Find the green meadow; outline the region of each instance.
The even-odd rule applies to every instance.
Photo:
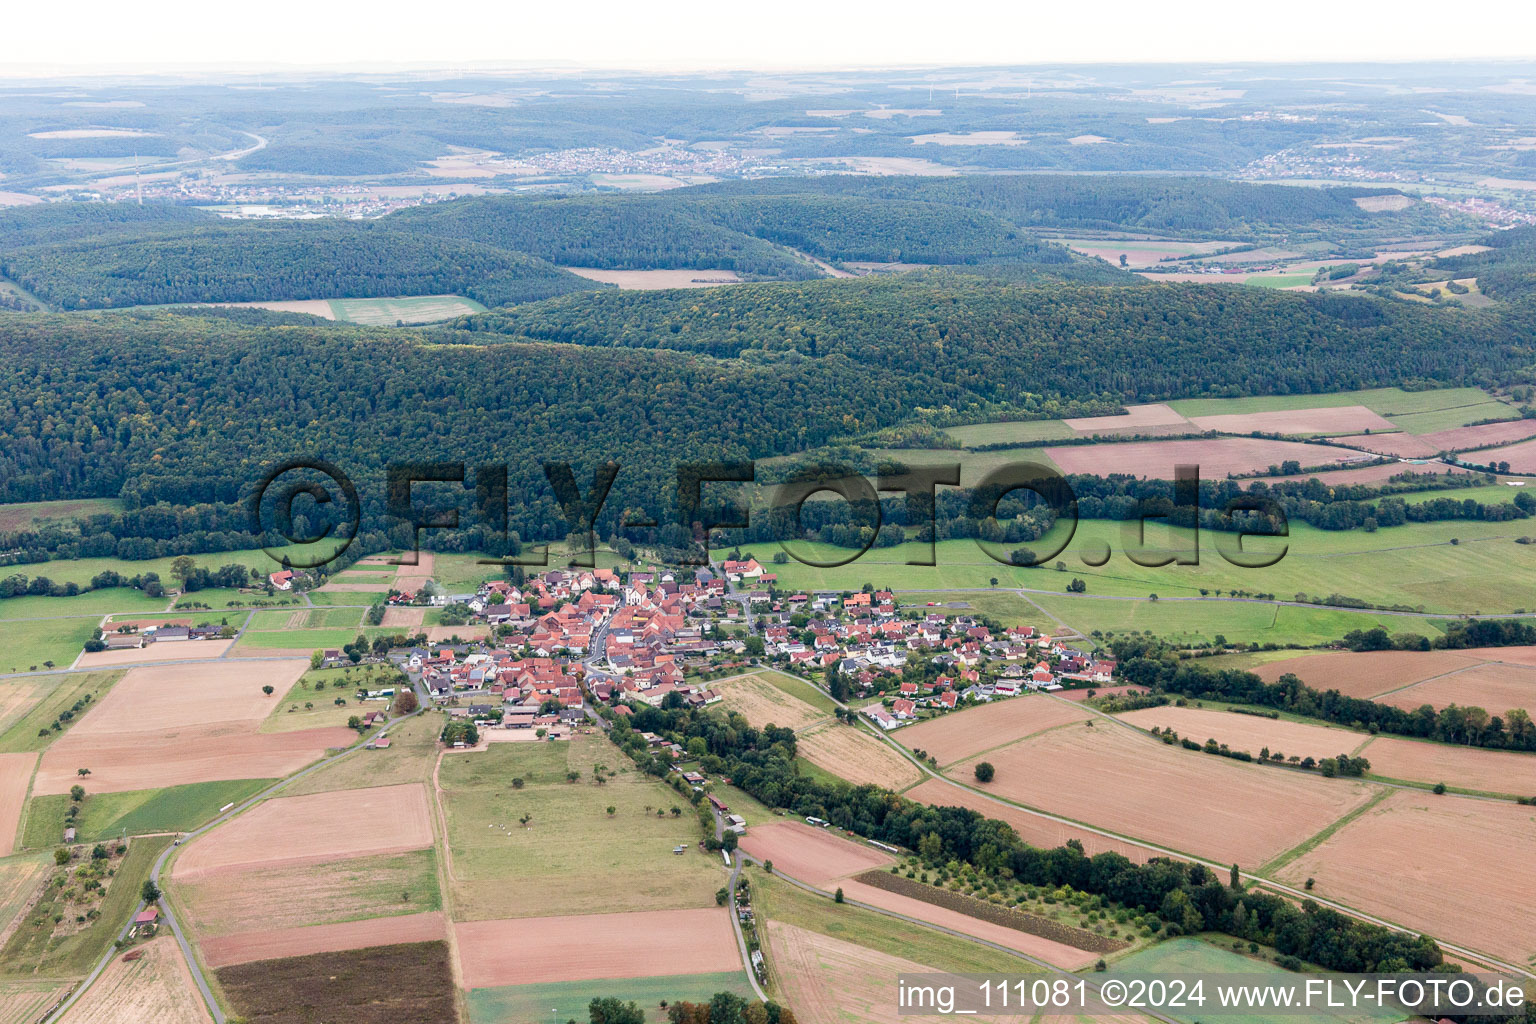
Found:
[[[78,842],[92,842],[139,834],[189,831],[216,817],[220,807],[248,799],[277,780],[243,780],[206,782],[148,790],[91,794],[89,775],[79,781],[88,792],[75,823]],[[59,843],[66,823],[65,813],[72,799],[66,794],[33,797],[29,805],[23,834],[25,847],[42,848]]]
[[[717,992],[731,992],[749,1000],[755,997],[744,971],[547,983],[474,989],[467,993],[470,1024],[538,1024],[547,1018],[559,1024],[572,1019],[587,1020],[588,1006],[592,999],[609,997],[636,1002],[647,1012],[647,1019],[665,1020],[663,1004],[681,1001],[706,1002]]]

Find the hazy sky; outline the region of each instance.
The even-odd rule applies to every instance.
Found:
[[[1440,0],[1364,0],[1316,6],[1246,0],[1097,0],[1073,3],[1015,0],[1011,2],[778,0],[767,3],[585,0],[576,3],[470,0],[340,3],[330,0],[279,0],[242,4],[181,0],[77,0],[62,7],[34,2],[9,4],[0,38],[0,74],[26,74],[47,66],[84,71],[188,65],[279,64],[333,66],[410,63],[450,66],[472,62],[569,62],[596,67],[669,68],[748,67],[783,68],[889,64],[1017,64],[1100,61],[1377,60],[1536,56],[1536,4],[1496,2],[1459,5]]]

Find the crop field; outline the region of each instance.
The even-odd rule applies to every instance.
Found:
[[[357,735],[345,729],[317,729],[266,735],[256,733],[275,699],[261,692],[262,685],[289,686],[307,666],[303,661],[288,662],[228,662],[213,666],[196,664],[135,668],[44,753],[34,790],[38,794],[66,793],[77,781],[77,768],[89,767],[91,792],[114,792],[229,779],[281,777],[318,758],[327,748],[352,744]]]
[[[422,608],[391,607],[385,610],[381,623],[384,628],[410,628],[421,627],[424,623],[426,610]]]
[[[0,857],[8,856],[13,850],[17,831],[37,757],[35,753],[0,754]]]
[[[1399,924],[1523,964],[1536,955],[1536,919],[1528,912],[1536,900],[1536,874],[1529,870],[1536,857],[1536,808],[1412,791],[1398,791],[1280,870],[1279,880],[1296,885],[1315,877],[1315,891]]]
[[[447,921],[441,912],[430,912],[417,914],[302,927],[276,928],[229,934],[207,939],[200,943],[204,961],[213,967],[220,968],[232,965],[384,946],[410,944],[443,940],[447,935]]]
[[[1351,753],[1371,739],[1368,734],[1322,723],[1306,723],[1203,708],[1167,706],[1133,711],[1116,716],[1121,720],[1143,729],[1159,728],[1164,731],[1171,729],[1181,737],[1200,743],[1212,738],[1236,751],[1246,751],[1256,756],[1265,747],[1272,753],[1319,759]]]
[[[1288,976],[1288,972],[1268,961],[1250,957],[1193,937],[1181,937],[1162,942],[1114,961],[1109,968],[1110,974],[1161,975],[1212,975],[1235,974]],[[1323,1022],[1342,1024],[1388,1024],[1404,1019],[1404,1014],[1387,1009],[1365,1008],[1351,1012],[1316,1011],[1308,1016]],[[1222,1019],[1233,1024],[1285,1024],[1295,1018],[1285,1015],[1245,1014],[1224,1013]]]
[[[473,988],[606,978],[651,976],[660,968],[676,973],[718,973],[742,967],[726,908],[702,908],[461,922],[453,924],[466,988]]]
[[[891,736],[909,749],[921,749],[936,759],[941,767],[981,752],[1062,725],[1089,717],[1088,712],[1045,695],[1028,695],[999,701],[948,714],[897,730]]]
[[[1427,679],[1404,688],[1387,692],[1377,698],[1380,702],[1411,710],[1426,704],[1440,708],[1452,703],[1464,706],[1481,707],[1493,714],[1502,714],[1513,708],[1536,710],[1536,667],[1510,664],[1487,663]]]
[[[145,647],[80,653],[73,666],[80,669],[123,667],[170,661],[203,661],[221,658],[228,652],[233,644],[232,640],[206,639],[149,645]]]
[[[1397,388],[1383,388],[1349,392],[1336,392],[1313,395],[1291,395],[1257,396],[1227,399],[1219,398],[1181,399],[1167,404],[1186,417],[1314,408],[1343,405],[1361,405],[1389,419],[1483,405],[1491,403],[1502,406],[1508,415],[1514,413],[1513,407],[1498,402],[1487,393],[1477,388],[1466,387],[1407,392]]]
[[[1149,848],[1100,835],[1082,827],[1049,819],[938,779],[929,779],[903,793],[908,799],[938,807],[951,806],[965,807],[1006,823],[1028,844],[1045,849],[1061,846],[1072,840],[1078,841],[1089,856],[1108,851],[1119,853],[1135,863],[1142,863],[1155,856],[1167,856]]]
[[[1189,464],[1199,466],[1201,478],[1212,479],[1261,471],[1289,460],[1297,460],[1303,468],[1344,463],[1352,454],[1342,449],[1284,441],[1242,437],[1225,437],[1213,439],[1147,441],[1045,448],[1045,453],[1064,473],[1106,476],[1117,473],[1172,480],[1176,465]]]
[[[99,702],[121,677],[121,672],[81,673],[8,681],[0,691],[0,707],[4,707],[5,730],[0,733],[0,751],[11,752],[43,750],[58,734],[51,731],[51,723],[88,695]],[[59,722],[65,732],[81,721],[77,715],[70,723]],[[39,736],[39,730],[49,730],[50,736]]]
[[[304,955],[226,967],[217,972],[218,981],[239,1015],[262,1024],[309,1024],[316,1021],[344,1021],[348,1024],[436,1024],[457,1019],[457,1005],[448,946],[439,940]]]
[[[72,520],[98,514],[116,513],[122,510],[122,500],[114,498],[91,498],[33,502],[6,503],[0,504],[0,533],[19,532],[48,524]]]
[[[770,681],[768,672],[760,672],[711,683],[711,687],[722,695],[721,707],[743,714],[750,724],[758,728],[771,724],[798,730],[831,714],[788,692],[787,688]],[[807,697],[818,696],[808,684],[802,684]]]
[[[768,921],[767,944],[774,977],[786,1002],[795,1009],[796,1019],[807,1024],[895,1024],[899,1021],[936,1021],[944,1018],[897,1015],[897,976],[928,973],[926,965],[791,925]]]
[[[424,715],[396,724],[390,731],[391,747],[386,750],[362,750],[356,754],[320,768],[289,786],[283,791],[286,796],[298,796],[343,790],[417,783],[430,784],[438,750],[436,739],[442,724],[432,717]]]
[[[242,802],[273,783],[274,779],[254,779],[197,783],[157,789],[103,793],[89,792],[90,778],[78,780],[89,789],[75,825],[79,842],[113,839],[122,835],[190,831],[212,819],[225,804]],[[45,848],[60,841],[66,823],[65,814],[71,802],[68,793],[34,797],[29,806],[24,839],[29,848]]]
[[[707,1003],[716,992],[731,992],[750,1001],[756,999],[743,971],[739,970],[712,973],[668,975],[638,978],[590,979],[575,982],[556,982],[471,989],[466,998],[470,1024],[521,1024],[540,1020],[547,1014],[561,1021],[583,1018],[592,999],[610,997],[638,1003],[651,1021],[667,1018],[665,1005],[682,1001]]]
[[[972,916],[968,914],[874,886],[855,878],[840,882],[846,898],[993,943],[1067,969],[1076,969],[1093,963],[1098,955],[1056,941]]]
[[[0,673],[37,671],[55,667],[69,667],[82,650],[84,643],[94,635],[95,619],[87,617],[43,620],[0,620],[0,669]]]
[[[141,957],[129,963],[121,956],[116,957],[65,1018],[71,1024],[117,1024],[122,1021],[153,1021],[157,1024],[201,1024],[211,1020],[205,1003],[194,985],[187,963],[173,937],[166,935],[134,947]]]
[[[390,298],[342,299],[328,300],[335,320],[371,326],[393,326],[398,322],[409,324],[434,323],[464,315],[486,311],[485,307],[471,299],[455,295],[439,295]]]
[[[45,1012],[62,998],[67,987],[65,983],[51,979],[29,979],[7,978],[0,981],[0,1024],[33,1024],[44,1016]]]
[[[1375,788],[1359,783],[1315,778],[1172,747],[1125,730],[1100,726],[1093,729],[1070,727],[1049,731],[985,755],[996,768],[996,781],[978,788],[1006,799],[1181,851],[1256,866],[1310,837],[1370,798]],[[970,765],[964,762],[949,773],[970,783]]]
[[[909,761],[861,727],[832,721],[811,728],[798,735],[798,751],[800,756],[821,768],[856,785],[871,783],[897,790],[919,780],[921,772]]]
[[[1455,428],[1418,435],[1403,433],[1342,437],[1338,439],[1341,443],[1384,454],[1415,458],[1432,457],[1446,451],[1457,452],[1508,444],[1536,436],[1536,420],[1517,419],[1500,422]],[[1483,461],[1478,457],[1470,461]]]
[[[176,861],[173,875],[179,882],[223,871],[325,862],[340,858],[405,852],[432,846],[433,839],[427,795],[422,786],[406,785],[269,799],[189,844]]]
[[[835,880],[890,865],[894,861],[890,855],[857,839],[845,839],[829,830],[817,828],[793,819],[752,825],[740,842],[740,848],[758,860],[772,862],[775,869],[795,879],[821,888]]]
[[[1038,420],[1034,421],[1009,421],[978,424],[947,428],[944,432],[964,446],[999,444],[1009,444],[1022,445],[1071,438],[1079,435],[1062,420]]]
[[[1369,431],[1396,430],[1392,422],[1363,406],[1333,406],[1327,407],[1191,417],[1190,421],[1198,430],[1242,434],[1254,432],[1290,435],[1338,435]]]
[[[595,764],[624,768],[619,754],[600,737],[579,735],[566,742],[493,743],[483,751],[445,755],[438,773],[450,851],[447,866],[460,919],[487,919],[713,906],[713,895],[722,879],[720,857],[697,849],[699,823],[688,802],[672,790],[631,769],[598,786],[592,777]],[[678,844],[688,848],[680,857],[671,852]],[[532,876],[541,880],[538,886],[523,884]],[[579,772],[576,782],[566,780],[569,771]],[[520,789],[511,780],[524,779]]]
[[[1486,449],[1477,453],[1476,460],[1481,464],[1496,462],[1502,463],[1507,462],[1514,473],[1536,473],[1536,440],[1527,440],[1506,447]]]
[[[442,909],[435,854],[430,848],[407,853],[347,858],[324,863],[228,870],[177,884],[177,899],[184,912],[185,925],[199,938],[245,932],[268,931],[434,912]]]
[[[1378,777],[1429,784],[1442,782],[1451,787],[1481,792],[1530,797],[1536,796],[1536,755],[1515,751],[1502,751],[1381,736],[1370,741],[1359,753],[1371,762],[1371,774]]]
[[[1367,698],[1430,678],[1473,667],[1483,663],[1475,655],[1462,651],[1381,651],[1377,652],[1312,652],[1286,656],[1255,665],[1249,669],[1269,683],[1286,674],[1295,674],[1310,686],[1319,690],[1337,690],[1347,696]]]

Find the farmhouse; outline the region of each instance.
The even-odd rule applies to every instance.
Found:
[[[269,574],[268,580],[273,587],[278,590],[285,591],[291,590],[294,582],[295,574],[289,570],[283,570],[278,572]]]

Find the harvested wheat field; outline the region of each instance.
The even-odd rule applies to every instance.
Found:
[[[233,640],[198,640],[152,644],[146,647],[83,653],[75,660],[74,667],[82,669],[129,666],[171,661],[219,659],[223,657],[234,642]]]
[[[127,1021],[154,1022],[158,1024],[200,1024],[211,1020],[205,1003],[195,987],[185,960],[174,939],[167,934],[133,948],[140,958],[130,962],[118,955],[63,1019],[64,1024],[120,1024]]]
[[[1430,457],[1445,451],[1463,451],[1519,441],[1536,436],[1536,420],[1519,419],[1501,422],[1455,428],[1419,435],[1400,433],[1364,435],[1338,438],[1339,442],[1373,452],[1409,458]]]
[[[420,784],[409,784],[271,799],[224,824],[191,844],[175,863],[173,878],[193,879],[221,870],[327,861],[347,857],[403,852],[430,846],[433,840],[426,789]]]
[[[68,983],[55,979],[33,979],[11,978],[0,980],[0,1024],[35,1024],[64,996]]]
[[[455,923],[453,927],[459,951],[465,988],[536,983],[734,971],[744,969],[735,942],[728,912],[724,907]]]
[[[77,781],[76,768],[91,768],[90,789],[94,792],[117,792],[215,780],[277,777],[291,773],[318,758],[330,747],[350,745],[357,737],[341,727],[276,734],[257,733],[275,701],[260,689],[271,684],[280,695],[307,669],[307,661],[295,660],[144,667],[131,670],[43,755],[33,792],[42,795],[67,792]]]
[[[1404,688],[1379,695],[1375,700],[1400,708],[1411,709],[1428,704],[1440,709],[1452,703],[1465,707],[1481,707],[1493,714],[1501,715],[1514,707],[1536,713],[1536,667],[1510,664],[1484,663],[1459,671],[1429,679]]]
[[[37,753],[20,753],[0,754],[0,857],[7,856],[13,851],[16,833],[37,758]]]
[[[490,627],[486,625],[467,625],[463,626],[443,626],[425,627],[424,632],[428,641],[434,643],[440,643],[449,641],[456,637],[464,640],[485,639],[490,636]]]
[[[1279,880],[1296,885],[1315,877],[1315,892],[1413,929],[1523,964],[1536,952],[1536,876],[1536,809],[1519,805],[1400,790],[1279,871]]]
[[[315,592],[322,594],[329,592],[344,593],[371,593],[386,594],[395,586],[387,583],[378,584],[362,583],[333,583],[326,584]]]
[[[312,864],[218,870],[194,880],[178,880],[177,889],[184,927],[199,939],[235,933],[278,930],[421,913],[440,909],[435,853],[430,849],[398,854],[351,858],[327,862],[320,871]]]
[[[856,785],[870,783],[897,790],[918,781],[922,776],[921,771],[903,756],[861,728],[832,721],[813,727],[799,734],[797,748],[800,755],[819,767]]]
[[[1213,739],[1235,751],[1246,751],[1256,756],[1265,747],[1275,754],[1311,756],[1317,759],[1350,753],[1370,739],[1370,735],[1323,724],[1302,723],[1218,710],[1170,706],[1144,709],[1118,715],[1120,720],[1144,729],[1158,728],[1165,731],[1171,729],[1181,737],[1201,743]]]
[[[901,1022],[934,1022],[945,1019],[938,1016],[897,1015],[897,976],[936,973],[930,967],[812,931],[770,920],[767,925],[768,962],[788,1005],[792,1006],[799,1024],[897,1024]]]
[[[940,765],[946,765],[972,755],[1034,734],[1053,727],[1089,717],[1089,713],[1070,704],[1042,695],[1028,695],[991,703],[956,712],[952,712],[897,731],[893,737],[910,749],[920,749],[935,758]]]
[[[858,841],[844,839],[826,830],[795,821],[778,821],[752,826],[740,842],[740,848],[759,861],[772,861],[775,869],[796,880],[819,887],[841,878],[890,865],[894,859],[882,851]]]
[[[1320,691],[1337,690],[1346,696],[1366,698],[1425,679],[1479,664],[1483,660],[1470,652],[1458,651],[1380,651],[1376,652],[1336,652],[1300,655],[1269,662],[1255,667],[1251,670],[1267,682],[1274,682],[1287,673],[1295,674],[1309,686]]]
[[[1263,470],[1288,460],[1298,460],[1303,468],[1339,463],[1358,455],[1342,449],[1323,447],[1296,442],[1237,437],[1210,439],[1128,442],[1045,448],[1045,453],[1064,473],[1103,476],[1120,473],[1156,479],[1172,479],[1176,465],[1196,465],[1203,479],[1218,479],[1233,474],[1245,474]]]
[[[1239,864],[1258,865],[1303,841],[1369,799],[1376,787],[1342,780],[1326,780],[1177,748],[1108,724],[1094,728],[1056,729],[986,755],[996,769],[996,781],[979,788],[1017,802],[1181,851]],[[962,763],[953,773],[969,782],[970,766]]]
[[[392,586],[404,592],[414,593],[433,578],[435,567],[435,557],[432,552],[420,551],[416,554],[416,565],[399,565]]]
[[[1227,414],[1191,417],[1190,421],[1200,430],[1239,434],[1256,432],[1279,434],[1348,434],[1366,431],[1397,430],[1392,422],[1362,405],[1288,410],[1278,410],[1241,414]]]
[[[1148,847],[1109,838],[1078,826],[1053,820],[989,798],[940,780],[930,779],[904,793],[907,798],[937,807],[950,806],[964,807],[1009,824],[1023,841],[1034,847],[1048,849],[1064,845],[1074,839],[1080,842],[1085,852],[1090,856],[1103,852],[1119,853],[1135,863],[1143,863],[1154,856],[1167,856]]]
[[[987,941],[1043,960],[1059,967],[1074,969],[1094,963],[1099,954],[1072,947],[1049,939],[983,920],[952,910],[850,879],[840,883],[846,899],[894,912],[934,925]]]
[[[207,940],[200,944],[203,959],[208,966],[218,968],[236,964],[346,950],[441,940],[446,939],[447,925],[442,912],[428,913],[327,925],[235,934]]]
[[[1125,415],[1072,418],[1064,420],[1065,425],[1079,434],[1158,432],[1175,428],[1188,430],[1192,429],[1188,420],[1165,404],[1127,406]]]
[[[382,627],[403,628],[410,628],[421,627],[424,623],[426,609],[409,607],[390,607],[385,609],[381,622]]]
[[[1491,793],[1519,796],[1536,796],[1536,754],[1451,745],[1382,736],[1372,740],[1360,753],[1371,762],[1371,774],[1392,779],[1430,783],[1444,782],[1449,786]]]
[[[758,674],[751,674],[709,684],[721,694],[723,707],[743,714],[752,726],[759,728],[772,724],[797,730],[827,717],[827,713],[789,694]]]
[[[1524,474],[1536,473],[1536,440],[1528,440],[1506,447],[1482,450],[1478,452],[1475,461],[1481,464],[1496,462],[1508,462],[1511,472]]]
[[[1531,666],[1536,666],[1536,646],[1511,646],[1492,648],[1469,648],[1458,652],[1485,662]]]
[[[79,780],[75,770],[83,765],[92,768],[88,789],[94,793],[121,792],[221,780],[278,778],[289,775],[324,756],[328,750],[348,746],[357,740],[357,733],[342,726],[260,734],[240,723],[203,730],[188,729],[163,733],[122,733],[108,738],[68,733],[45,753],[34,786],[34,795],[65,793]]]

